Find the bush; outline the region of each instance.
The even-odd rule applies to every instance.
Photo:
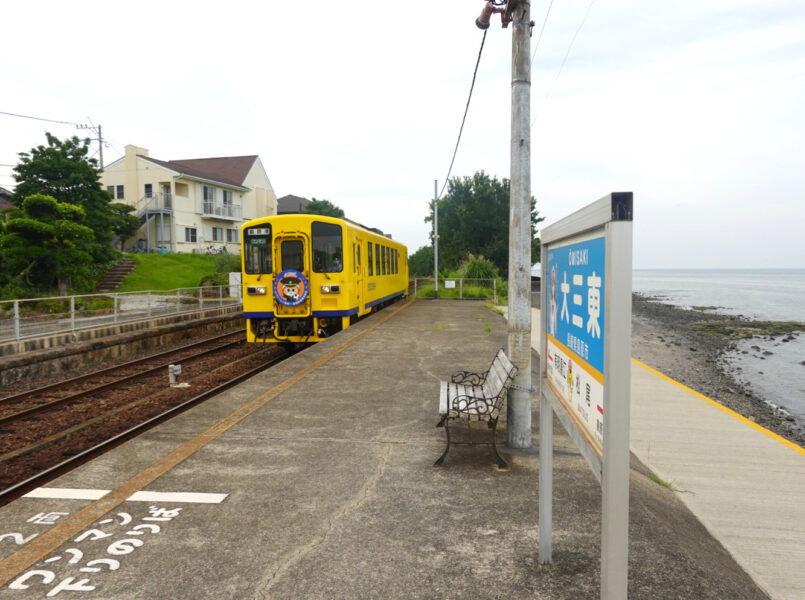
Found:
[[[202,277],[199,283],[199,287],[220,286],[229,286],[229,277],[228,272],[224,273],[219,272],[206,275]]]
[[[460,265],[458,271],[460,277],[467,279],[497,279],[499,276],[497,267],[493,263],[481,256],[475,256],[468,254],[467,260]]]
[[[224,254],[216,256],[215,261],[215,269],[216,273],[241,272],[241,254]],[[227,280],[226,284],[228,284]]]

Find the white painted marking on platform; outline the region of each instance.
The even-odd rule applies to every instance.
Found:
[[[139,491],[130,496],[126,501],[155,502],[168,502],[214,504],[223,502],[229,494],[181,492],[167,492]],[[22,497],[29,498],[54,499],[89,500],[99,500],[111,490],[95,489],[49,488],[38,488]]]

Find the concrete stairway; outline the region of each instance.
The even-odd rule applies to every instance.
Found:
[[[124,277],[134,270],[136,263],[131,259],[127,257],[122,261],[111,268],[97,283],[96,288],[96,292],[107,292],[114,291],[120,284]]]

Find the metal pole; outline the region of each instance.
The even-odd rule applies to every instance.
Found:
[[[20,322],[19,301],[15,299],[13,303],[14,311],[14,326],[15,338],[18,342],[20,339]]]
[[[70,300],[70,312],[71,330],[74,334],[76,329],[75,322],[75,297],[71,295]]]
[[[510,4],[512,10],[513,22],[512,55],[511,162],[508,319],[509,325],[509,357],[518,369],[514,388],[509,392],[507,421],[508,445],[514,448],[531,448],[531,393],[527,390],[531,389],[531,318],[530,295],[531,244],[530,215],[530,35],[530,0],[519,0]]]
[[[117,293],[113,294],[113,322],[117,324],[118,318],[118,309],[119,311],[118,304],[119,299]]]
[[[540,400],[539,423],[539,446],[538,505],[539,552],[538,559],[540,564],[545,565],[552,563],[552,495],[553,473],[553,409],[547,397],[542,392],[545,378],[547,374],[547,364],[545,358],[547,354],[547,335],[548,317],[550,308],[546,293],[547,287],[541,285],[540,292],[540,329],[539,352],[540,358],[538,383]],[[544,254],[541,263],[541,282],[547,280],[548,268],[547,254]]]
[[[102,134],[102,127],[99,123],[98,128],[99,154],[100,156],[100,169],[102,170],[104,169],[103,148],[104,144]]]
[[[434,276],[435,280],[434,297],[436,300],[438,297],[438,224],[438,181],[434,179],[434,248]]]

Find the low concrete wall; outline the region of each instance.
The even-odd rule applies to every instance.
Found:
[[[82,331],[74,339],[71,334],[26,340],[15,343],[17,352],[0,356],[0,385],[8,385],[32,376],[52,375],[68,379],[72,370],[81,368],[91,363],[98,363],[114,359],[121,359],[182,340],[243,327],[242,309],[238,307],[225,307],[200,312],[180,314]]]

